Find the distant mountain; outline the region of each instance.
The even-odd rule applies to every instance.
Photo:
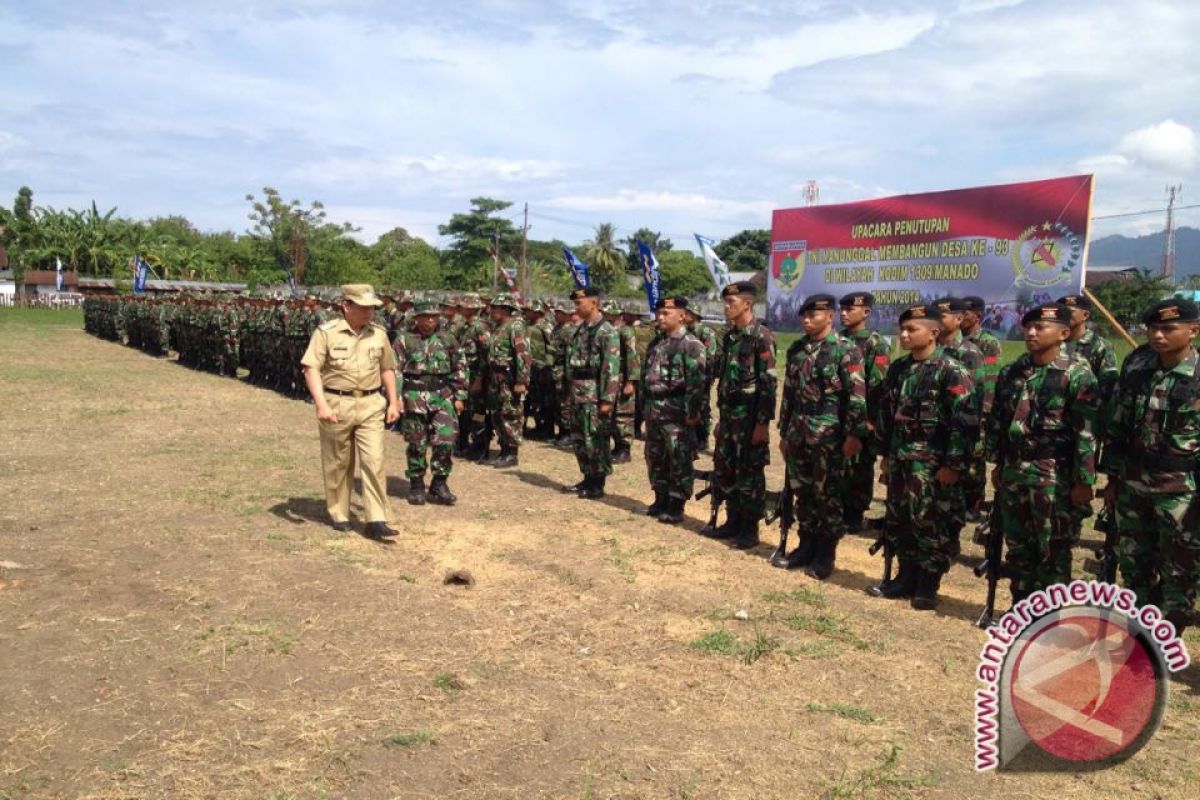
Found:
[[[1091,266],[1134,266],[1150,269],[1152,274],[1157,274],[1161,268],[1164,234],[1159,232],[1134,238],[1118,235],[1113,235],[1091,241],[1089,252],[1089,262]],[[1177,279],[1192,275],[1200,275],[1200,229],[1189,227],[1176,228],[1176,245],[1175,272]]]

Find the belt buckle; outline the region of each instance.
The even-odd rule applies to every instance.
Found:
[[[359,389],[352,390],[352,395],[355,399],[359,399],[364,396],[365,392]]]

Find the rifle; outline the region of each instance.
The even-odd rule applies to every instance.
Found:
[[[1002,573],[1003,534],[1000,528],[998,515],[999,501],[994,501],[987,517],[977,526],[974,536],[975,543],[984,546],[984,559],[973,570],[976,577],[983,577],[986,573],[987,585],[986,605],[977,622],[978,627],[985,629],[993,624],[997,586]]]
[[[778,546],[770,560],[785,559],[787,554],[787,544],[790,530],[795,521],[794,492],[792,491],[790,471],[785,467],[785,482],[782,490],[777,493],[768,493],[768,501],[774,496],[774,504],[771,510],[764,516],[764,522],[768,525],[773,524],[777,518],[780,522],[780,537]]]
[[[1106,535],[1102,546],[1094,551],[1094,559],[1085,559],[1084,567],[1096,574],[1097,580],[1111,584],[1116,584],[1117,565],[1116,548],[1119,536],[1116,523],[1106,506],[1099,512],[1093,529]]]
[[[895,523],[888,519],[878,520],[878,537],[870,546],[868,550],[869,555],[875,556],[882,548],[884,561],[882,577],[879,583],[871,587],[867,591],[874,596],[882,596],[881,592],[884,586],[892,580],[893,567],[896,550]]]
[[[699,501],[711,495],[711,510],[709,520],[700,532],[705,535],[711,535],[717,529],[717,520],[720,508],[725,499],[724,493],[717,484],[715,470],[707,469],[694,469],[694,477],[705,482],[705,487],[694,495],[694,499]]]

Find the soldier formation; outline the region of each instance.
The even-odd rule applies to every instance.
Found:
[[[407,441],[408,502],[454,504],[448,482],[456,456],[503,469],[516,466],[525,437],[573,449],[582,479],[564,489],[586,499],[601,498],[614,465],[630,460],[631,444],[644,426],[645,458],[654,500],[645,512],[664,523],[680,523],[697,478],[707,478],[715,511],[701,533],[741,549],[755,548],[769,499],[764,472],[770,458],[770,430],[774,421],[786,477],[776,505],[787,505],[800,531],[796,547],[775,551],[770,563],[824,580],[833,573],[840,539],[863,528],[879,462],[879,482],[886,487],[885,516],[876,522],[889,565],[872,595],[908,599],[915,609],[936,608],[942,578],[959,555],[966,522],[978,520],[1007,551],[1004,568],[1014,603],[1072,575],[1072,547],[1079,543],[1099,473],[1108,476],[1102,516],[1112,520],[1106,553],[1141,603],[1158,603],[1178,630],[1195,623],[1195,596],[1200,573],[1200,375],[1195,339],[1200,333],[1200,312],[1189,300],[1163,300],[1145,314],[1149,342],[1133,352],[1119,370],[1113,349],[1088,326],[1092,306],[1086,296],[1069,295],[1025,314],[1026,354],[1000,370],[1000,343],[979,325],[987,310],[981,297],[945,298],[900,314],[900,358],[870,324],[874,300],[869,293],[809,296],[799,311],[804,334],[786,351],[782,391],[777,385],[775,336],[755,315],[756,288],[737,282],[722,290],[726,325],[722,334],[702,322],[684,297],[663,297],[655,311],[653,338],[640,335],[632,316],[591,288],[578,289],[566,300],[524,302],[510,293],[485,299],[469,292],[437,303],[401,293],[374,316],[391,343],[400,409],[397,426]],[[175,349],[182,364],[233,376],[241,366],[254,382],[296,396],[306,389],[299,358],[336,308],[315,299],[269,300],[182,298],[166,302],[111,296],[85,300],[86,331],[161,355]],[[694,467],[712,437],[714,387],[716,402],[712,471]],[[989,510],[983,498],[989,469],[995,498]]]

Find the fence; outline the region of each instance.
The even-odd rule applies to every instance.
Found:
[[[84,298],[84,294],[63,292],[51,294],[0,294],[0,307],[11,307],[53,309],[76,308],[81,306]]]

